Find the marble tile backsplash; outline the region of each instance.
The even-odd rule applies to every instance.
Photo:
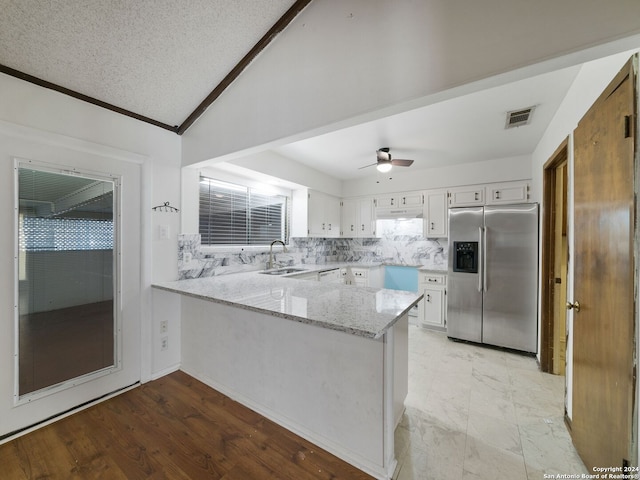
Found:
[[[421,236],[397,235],[380,238],[353,239],[341,238],[292,238],[284,254],[281,245],[274,246],[274,261],[279,265],[308,264],[323,264],[333,262],[371,263],[384,263],[404,265],[418,265],[436,270],[447,270],[447,238],[428,239]],[[199,278],[232,273],[265,269],[269,258],[269,248],[241,248],[217,249],[209,251],[201,246],[199,234],[180,234],[178,238],[178,267],[179,279]]]

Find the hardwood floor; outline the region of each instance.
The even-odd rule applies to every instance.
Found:
[[[110,366],[114,364],[114,334],[113,301],[105,301],[32,314],[21,315],[19,325],[19,390],[22,395]]]
[[[276,479],[306,480],[319,479],[372,479],[368,475],[187,375],[178,371],[125,393],[0,446],[0,477],[13,480],[26,479],[218,479],[231,480]]]

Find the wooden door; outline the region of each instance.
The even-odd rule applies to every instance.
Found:
[[[634,147],[635,126],[634,91],[635,80],[633,58],[621,71],[583,118],[574,132],[575,173],[574,215],[575,221],[575,245],[574,306],[579,302],[579,309],[573,308],[573,385],[571,430],[574,443],[587,468],[607,466],[622,466],[624,461],[631,459],[632,418],[634,383],[633,373],[634,323],[634,269],[633,246],[634,222]]]

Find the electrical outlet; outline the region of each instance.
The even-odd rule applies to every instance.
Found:
[[[168,348],[168,338],[169,337],[165,336],[161,338],[161,351],[167,350]]]
[[[168,321],[166,320],[164,320],[160,322],[160,333],[162,334],[167,333],[168,329]]]

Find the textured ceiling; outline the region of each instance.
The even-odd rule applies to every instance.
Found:
[[[0,64],[10,68],[171,126],[180,125],[296,1],[290,0],[0,0]]]

